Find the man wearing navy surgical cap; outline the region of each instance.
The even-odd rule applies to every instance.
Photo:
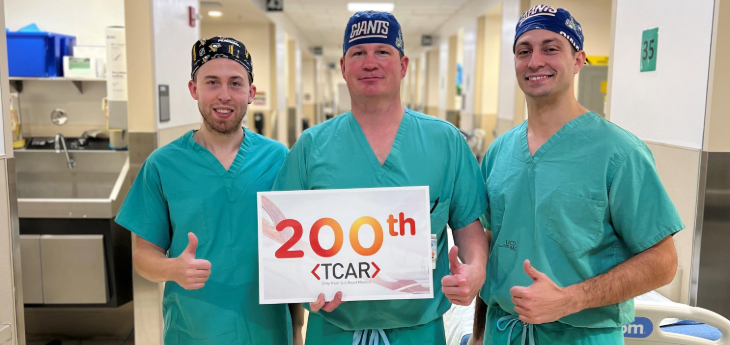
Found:
[[[412,186],[429,186],[431,207],[431,232],[437,239],[438,252],[432,280],[420,283],[414,278],[399,281],[391,276],[383,284],[402,291],[427,292],[431,284],[434,292],[434,299],[340,302],[349,297],[338,292],[332,301],[326,302],[323,294],[307,307],[313,312],[309,316],[306,343],[334,345],[369,344],[392,344],[445,345],[445,334],[442,316],[450,307],[450,302],[469,306],[484,282],[487,251],[486,238],[478,218],[486,208],[486,192],[476,159],[458,129],[446,122],[402,107],[400,97],[400,84],[406,73],[409,61],[404,55],[404,43],[399,24],[391,14],[379,12],[357,12],[348,22],[345,32],[341,70],[350,92],[352,110],[305,131],[291,150],[274,184],[274,190],[292,190],[362,188]],[[446,225],[454,229],[454,240],[458,248],[448,251]],[[382,272],[384,278],[390,272]]]
[[[196,102],[203,120],[200,128],[186,133],[176,140],[154,151],[145,161],[116,218],[116,222],[136,235],[133,256],[134,267],[141,276],[152,282],[166,282],[162,305],[164,320],[164,345],[217,345],[302,344],[299,318],[293,323],[287,305],[259,305],[259,291],[256,241],[257,231],[256,192],[269,190],[287,153],[285,146],[242,127],[242,121],[256,93],[251,55],[242,42],[227,37],[213,37],[194,42],[191,52],[191,79],[188,83],[190,95]]]
[[[684,227],[658,176],[651,152],[640,139],[581,106],[574,97],[574,78],[585,62],[582,27],[566,10],[540,5],[523,14],[517,25],[514,46],[516,78],[527,100],[528,120],[495,140],[485,155],[481,169],[488,187],[489,208],[482,218],[492,249],[487,268],[487,280],[479,296],[488,304],[484,321],[484,308],[477,308],[475,326],[486,327],[483,344],[623,344],[622,326],[633,321],[634,313],[632,298],[671,282],[676,272],[677,258],[672,236]],[[474,333],[475,339],[482,338],[478,331]]]

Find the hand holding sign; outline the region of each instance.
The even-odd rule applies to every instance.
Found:
[[[337,292],[333,300],[329,302],[325,302],[325,297],[323,293],[319,294],[317,301],[313,303],[310,303],[310,308],[312,312],[316,312],[322,310],[327,312],[331,312],[341,304],[342,304],[342,292]]]
[[[209,261],[195,258],[198,242],[197,237],[192,233],[188,233],[189,243],[187,247],[175,260],[175,268],[173,271],[173,280],[185,289],[190,290],[203,288],[211,273],[211,264]]]
[[[540,324],[553,322],[565,316],[574,313],[570,311],[572,305],[571,298],[564,288],[560,287],[544,274],[532,267],[529,260],[525,260],[523,267],[527,275],[532,279],[533,283],[528,287],[522,287],[516,286],[511,288],[510,293],[513,297],[512,300],[515,305],[515,310],[520,316],[521,321],[532,324]]]
[[[451,274],[442,278],[442,290],[449,300],[454,304],[466,306],[470,305],[480,290],[485,280],[485,274],[484,269],[471,265],[460,263],[458,259],[458,247],[454,246],[449,253],[450,270]]]

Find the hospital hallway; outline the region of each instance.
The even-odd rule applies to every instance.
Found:
[[[318,284],[338,266],[362,280],[381,271],[377,240],[399,238],[416,233],[416,223],[403,210],[382,212],[388,222],[359,209],[352,195],[332,204],[348,221],[286,224],[287,202],[271,202],[280,190],[369,189],[371,165],[377,187],[415,187],[404,180],[423,181],[443,168],[446,183],[417,197],[428,224],[429,253],[423,275],[384,270],[378,283],[400,293],[424,287],[434,301],[427,312],[443,314],[445,345],[473,345],[475,309],[488,292],[504,287],[492,280],[514,272],[529,272],[526,254],[547,277],[574,269],[571,284],[603,274],[668,237],[676,249],[676,273],[669,283],[629,300],[599,307],[600,313],[567,315],[553,322],[577,328],[613,328],[623,333],[624,344],[730,344],[730,73],[721,56],[730,56],[730,0],[375,0],[87,0],[0,0],[0,17],[7,30],[0,47],[0,345],[60,345],[267,344],[256,336],[286,331],[287,323],[261,326],[273,317],[262,306],[278,305],[277,313],[291,315],[284,298],[255,303],[256,317],[243,322],[237,306],[265,299],[264,239],[283,245],[271,258],[322,257],[296,275],[282,268],[279,289],[302,290],[300,280]],[[396,58],[406,70],[398,88],[404,123],[389,137],[372,135],[353,111],[381,104],[361,95],[347,50],[379,42],[375,59]],[[435,271],[454,274],[449,251],[458,240],[456,216],[467,199],[484,210],[462,225],[480,224],[495,241],[490,246],[487,285],[468,306],[448,304]],[[173,279],[150,279],[151,265],[140,271],[139,243],[154,246],[158,260],[187,255],[211,277],[205,288],[191,292]],[[536,112],[564,105],[533,92],[542,79],[577,99],[575,107],[589,112],[556,129],[541,150],[533,149],[530,124],[545,120]],[[518,45],[519,29],[551,32],[575,56],[586,53],[570,76],[549,74],[555,51],[527,52]],[[207,109],[203,93],[218,84],[217,76],[198,81],[197,74],[222,59],[248,82],[244,93],[236,94],[237,81],[223,95],[242,106]],[[242,134],[227,162],[200,140],[206,127],[214,141]],[[611,172],[596,185],[600,198],[565,193],[603,167]],[[358,318],[320,311],[325,316],[317,321],[343,331]],[[334,260],[339,248],[368,258],[343,265]],[[412,327],[436,327],[439,335],[441,318],[415,317]],[[523,333],[534,326],[503,315],[499,321]],[[228,132],[216,130],[242,109],[243,121]],[[646,151],[630,156],[614,138],[623,138]],[[562,206],[539,195],[557,192],[571,211],[557,216]],[[306,336],[313,314],[305,310],[301,334],[305,344],[318,345]],[[444,134],[426,131],[433,121],[457,138],[442,145]],[[379,19],[359,22],[352,16],[361,11],[381,11]],[[160,228],[159,235],[144,238],[132,226]],[[574,127],[586,122],[606,132],[578,132]],[[357,227],[364,224],[371,246],[361,245]],[[409,171],[395,169],[395,159],[419,166]],[[480,201],[456,196],[483,190]],[[515,240],[503,233],[534,228]],[[631,197],[618,203],[619,183]],[[646,265],[637,274],[653,276],[655,266]],[[302,209],[312,210],[320,201],[302,202]],[[474,169],[459,176],[457,163]],[[372,141],[388,146],[384,156]],[[242,159],[246,154],[271,166]],[[657,227],[656,239],[643,234]],[[595,162],[606,151],[611,160]],[[208,287],[210,301],[200,300]],[[569,225],[587,233],[568,232]],[[637,164],[629,173],[620,167]],[[174,228],[190,229],[190,237]],[[190,307],[190,314],[174,311]]]

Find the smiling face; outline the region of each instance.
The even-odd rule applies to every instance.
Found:
[[[574,75],[579,72],[585,62],[585,51],[576,52],[566,38],[552,31],[540,29],[534,29],[526,32],[519,37],[515,46],[515,68],[518,84],[528,98],[534,99],[560,97],[569,93],[572,95]]]
[[[210,61],[201,66],[196,73],[195,80],[189,81],[189,89],[192,97],[198,101],[199,110],[204,119],[205,127],[214,132],[222,134],[230,134],[241,128],[241,122],[247,111],[247,105],[252,102],[256,91],[255,86],[250,84],[248,73],[244,67],[236,61],[223,58],[218,58]]]
[[[342,74],[348,86],[352,98],[365,97],[391,96],[400,94],[400,84],[405,75],[409,61],[407,57],[400,57],[399,51],[391,45],[376,43],[354,45],[350,48],[340,62]]]

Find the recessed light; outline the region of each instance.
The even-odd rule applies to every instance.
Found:
[[[394,9],[394,3],[351,3],[353,2],[347,4],[348,12],[369,11],[392,12]]]
[[[222,12],[220,11],[208,11],[208,15],[212,17],[218,17],[222,16]]]

